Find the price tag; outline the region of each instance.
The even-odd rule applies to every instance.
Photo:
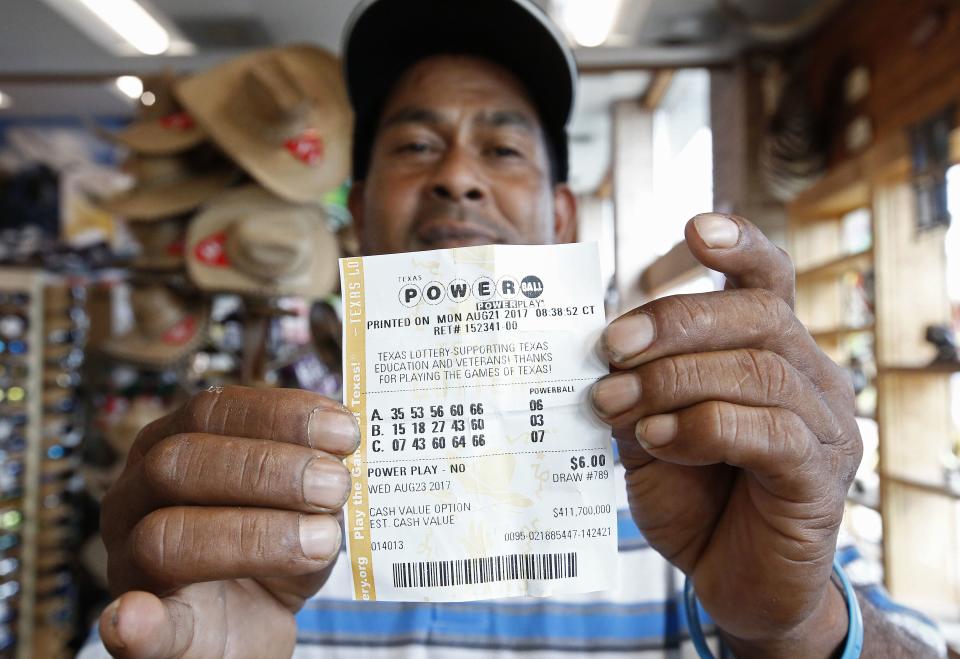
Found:
[[[344,403],[358,418],[362,435],[361,447],[346,462],[353,475],[353,488],[345,510],[345,539],[351,563],[356,600],[455,601],[522,595],[544,596],[611,589],[616,577],[616,513],[609,428],[593,418],[588,399],[590,385],[608,372],[593,349],[605,323],[602,286],[597,248],[591,243],[548,246],[485,246],[340,260],[344,326]]]

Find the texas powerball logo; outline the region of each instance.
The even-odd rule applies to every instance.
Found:
[[[430,304],[437,304],[446,299],[457,303],[462,302],[471,297],[481,302],[495,299],[512,300],[522,296],[529,299],[539,298],[543,292],[544,286],[542,280],[537,275],[528,275],[519,280],[511,276],[505,276],[496,281],[489,277],[483,276],[471,282],[461,279],[456,279],[445,284],[434,280],[422,286],[415,283],[406,283],[401,286],[398,295],[400,302],[407,307],[414,307],[424,301]]]

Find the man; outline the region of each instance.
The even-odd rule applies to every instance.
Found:
[[[298,610],[302,638],[316,643],[301,656],[486,656],[495,651],[551,649],[609,651],[618,656],[659,656],[678,631],[660,625],[654,639],[635,613],[645,591],[671,595],[670,572],[649,548],[621,557],[621,588],[607,599],[513,600],[491,604],[428,605],[344,602],[345,560],[330,570],[342,541],[335,515],[347,497],[350,476],[340,462],[360,441],[354,417],[336,402],[303,391],[227,388],[206,392],[141,431],[123,475],[103,502],[103,535],[108,549],[111,586],[120,595],[99,619],[105,647],[118,657],[283,657],[295,650]],[[646,543],[692,579],[698,597],[736,657],[836,657],[848,638],[848,605],[830,574],[845,497],[861,456],[850,382],[817,347],[793,313],[793,275],[790,259],[744,219],[707,213],[687,224],[686,241],[696,258],[729,279],[724,292],[657,300],[610,323],[601,342],[613,372],[593,386],[593,408],[613,429],[625,477],[626,500]],[[554,28],[529,0],[379,0],[363,4],[349,26],[344,53],[348,83],[357,116],[350,206],[367,254],[495,243],[569,242],[575,236],[575,200],[567,185],[565,126],[571,107],[575,74],[571,55]],[[889,622],[862,596],[866,657],[936,656],[936,651]]]

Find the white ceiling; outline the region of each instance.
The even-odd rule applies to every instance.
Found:
[[[609,107],[615,100],[641,97],[651,75],[642,67],[713,64],[730,60],[745,44],[743,34],[724,21],[716,9],[716,0],[624,0],[616,28],[606,47],[576,50],[577,58],[584,72],[575,119],[571,128],[574,187],[583,190],[592,189],[605,173],[609,147]],[[186,72],[201,69],[235,55],[244,49],[201,49],[191,57],[121,57],[113,55],[40,0],[3,0],[0,28],[0,91],[13,98],[13,108],[0,111],[0,117],[128,115],[132,105],[102,80],[121,73],[147,73],[164,67]],[[197,20],[248,19],[262,26],[268,43],[311,42],[339,52],[340,33],[357,0],[152,0],[151,5],[176,24],[186,25]],[[740,0],[766,17],[789,15],[812,0],[780,0],[775,4],[762,0]],[[605,73],[625,65],[634,71]],[[536,0],[549,10],[552,0]]]

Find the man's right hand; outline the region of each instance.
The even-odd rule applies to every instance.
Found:
[[[226,386],[198,394],[177,411],[146,426],[137,437],[122,475],[103,499],[101,530],[109,554],[108,573],[111,590],[118,597],[100,617],[100,634],[106,648],[116,657],[202,659],[291,656],[295,642],[294,614],[323,583],[339,549],[341,532],[335,516],[347,499],[351,476],[339,459],[352,453],[359,443],[359,430],[353,415],[341,405],[321,396],[300,390],[259,390]]]

